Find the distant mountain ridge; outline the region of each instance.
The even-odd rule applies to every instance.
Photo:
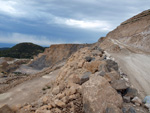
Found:
[[[7,47],[2,47],[4,48],[0,48],[0,51],[10,49]]]
[[[45,49],[45,48],[35,44],[31,43],[20,43],[16,45],[11,48],[3,49],[0,51],[0,57],[5,57],[20,58],[33,58],[33,56],[38,54],[44,51]]]

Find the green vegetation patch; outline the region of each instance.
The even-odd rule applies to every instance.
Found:
[[[18,44],[11,48],[4,50],[0,51],[0,57],[4,57],[19,58],[33,58],[33,56],[38,55],[38,54],[43,52],[45,49],[45,48],[35,44],[31,43],[21,43],[19,44]]]

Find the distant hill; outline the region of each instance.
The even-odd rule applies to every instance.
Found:
[[[10,49],[6,47],[2,48],[0,48],[0,51]]]
[[[5,50],[1,50],[0,53],[0,57],[5,57],[20,58],[33,58],[33,56],[38,54],[44,51],[45,48],[35,44],[31,43],[20,43],[16,45],[11,48]]]

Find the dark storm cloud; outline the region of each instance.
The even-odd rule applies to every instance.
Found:
[[[148,0],[141,1],[141,0],[101,0],[60,0],[4,0],[0,0],[0,43],[18,43],[23,41],[36,43],[41,45],[45,45],[47,46],[54,43],[78,43],[95,42],[101,36],[105,36],[109,31],[113,29],[117,26],[123,21],[139,13],[144,10],[147,10],[149,7],[150,1]]]

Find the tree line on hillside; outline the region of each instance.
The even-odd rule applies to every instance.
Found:
[[[0,57],[4,57],[19,58],[33,58],[33,56],[38,54],[44,52],[45,48],[35,44],[31,43],[21,43],[19,44],[18,44],[11,48],[5,49],[0,50]]]

